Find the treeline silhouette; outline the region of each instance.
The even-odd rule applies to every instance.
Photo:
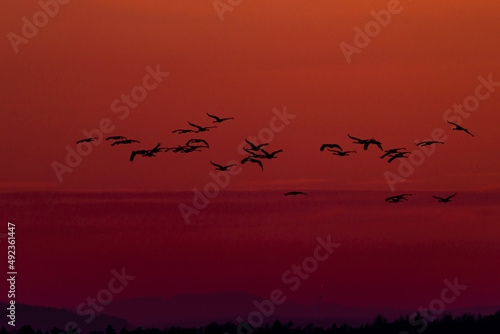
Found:
[[[424,322],[422,317],[418,314],[411,322],[419,325],[411,325],[409,317],[402,317],[392,322],[379,315],[373,323],[362,325],[358,327],[352,327],[344,324],[339,327],[335,324],[326,328],[311,325],[303,326],[297,326],[292,322],[284,324],[279,321],[255,328],[247,324],[235,324],[230,322],[223,324],[212,323],[204,327],[193,328],[171,327],[163,329],[139,327],[135,329],[124,328],[117,330],[110,325],[101,331],[93,331],[88,334],[314,334],[361,333],[370,334],[374,333],[395,334],[441,334],[445,333],[462,334],[500,334],[500,311],[495,314],[486,316],[467,314],[456,317],[447,315],[432,321]],[[49,331],[34,330],[31,326],[26,325],[17,330],[7,331],[5,327],[0,330],[0,334],[77,334],[77,332],[66,332],[56,327]]]

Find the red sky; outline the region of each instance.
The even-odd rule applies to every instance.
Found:
[[[298,197],[284,200],[281,193],[243,192],[225,192],[213,201],[188,225],[184,224],[177,207],[179,202],[188,203],[192,197],[190,193],[130,194],[3,194],[0,198],[2,208],[1,219],[17,222],[18,266],[18,302],[73,308],[106,286],[112,269],[126,268],[126,272],[137,277],[116,299],[124,299],[146,296],[233,291],[249,292],[267,298],[272,290],[279,288],[285,291],[288,299],[302,303],[316,303],[320,284],[325,284],[325,302],[365,307],[386,307],[415,310],[440,296],[444,279],[457,279],[469,288],[449,308],[497,305],[500,297],[499,272],[496,265],[500,250],[499,243],[499,193],[462,192],[448,205],[435,203],[429,192],[417,192],[409,202],[399,205],[385,203],[380,192],[314,192],[306,199]],[[328,235],[340,245],[293,293],[282,280],[283,273],[312,255],[319,237],[326,239]]]
[[[386,1],[294,1],[260,1],[244,2],[220,20],[211,2],[181,1],[110,1],[61,4],[59,13],[16,53],[6,35],[11,32],[21,34],[23,16],[30,18],[41,9],[37,3],[14,2],[2,5],[0,29],[6,37],[1,45],[3,70],[1,97],[4,121],[0,125],[4,140],[0,153],[8,163],[1,167],[0,186],[3,191],[50,190],[189,190],[206,182],[211,160],[221,162],[242,158],[235,149],[245,136],[255,135],[270,124],[273,108],[283,109],[297,116],[273,141],[271,147],[285,151],[280,158],[267,164],[265,173],[249,166],[228,189],[273,189],[277,181],[286,184],[306,180],[300,184],[306,188],[343,189],[389,189],[383,177],[385,171],[397,171],[397,165],[376,160],[376,149],[344,159],[319,153],[318,147],[325,142],[339,143],[348,149],[355,149],[346,134],[365,138],[376,137],[386,148],[403,146],[414,150],[414,141],[429,138],[436,127],[445,128],[450,140],[413,173],[403,188],[420,189],[468,189],[499,188],[497,148],[490,144],[498,138],[493,124],[500,120],[498,91],[491,94],[463,123],[476,137],[450,131],[452,127],[443,121],[443,112],[473,93],[479,84],[478,77],[492,75],[493,80],[500,81],[498,62],[500,51],[495,39],[500,27],[497,21],[500,5],[492,2],[468,3],[422,1],[401,3],[403,10],[358,54],[353,54],[351,64],[346,62],[339,46],[342,41],[353,45],[354,27],[363,27],[373,19],[369,11],[387,8]],[[122,135],[141,140],[140,148],[152,148],[159,140],[165,147],[186,143],[190,135],[174,135],[170,131],[188,126],[187,121],[203,124],[211,122],[204,112],[237,118],[202,136],[209,141],[212,148],[206,152],[183,156],[168,154],[131,163],[127,160],[131,148],[100,145],[59,183],[52,166],[53,161],[65,163],[67,145],[75,149],[84,129],[95,129],[103,118],[109,118],[115,126],[114,135]],[[113,101],[143,82],[147,66],[157,66],[171,74],[122,121],[110,108]]]
[[[222,22],[211,1],[188,0],[100,1],[70,1],[16,53],[9,40],[9,33],[21,34],[24,16],[31,20],[40,7],[37,2],[4,1],[0,6],[1,57],[0,104],[2,108],[0,185],[2,221],[16,221],[19,227],[20,259],[23,269],[19,301],[37,304],[72,307],[102,287],[111,269],[126,266],[139,277],[121,298],[191,292],[245,291],[264,296],[279,284],[282,272],[311,253],[317,237],[331,234],[343,246],[293,298],[310,303],[320,282],[328,282],[327,301],[356,305],[418,307],[437,297],[444,279],[460,278],[472,288],[453,307],[496,304],[500,296],[499,278],[493,264],[498,262],[498,190],[500,186],[498,135],[500,86],[461,122],[475,137],[456,131],[442,119],[445,111],[475,94],[481,77],[500,82],[499,58],[500,3],[491,1],[401,1],[402,11],[348,63],[339,46],[342,42],[354,44],[355,28],[374,20],[369,11],[387,9],[387,1],[318,0],[314,1],[248,0],[225,14]],[[211,182],[212,161],[220,163],[243,159],[237,148],[246,136],[257,136],[283,108],[295,116],[270,142],[270,150],[284,149],[274,161],[264,161],[264,170],[249,164],[190,225],[184,225],[177,204],[191,202],[193,190]],[[384,196],[392,194],[384,176],[386,172],[397,173],[401,162],[386,163],[374,145],[365,151],[346,136],[379,139],[385,148],[402,147],[415,151],[415,140],[428,140],[435,129],[443,128],[448,139],[395,188],[399,192],[416,192],[411,201],[400,206],[385,205]],[[140,145],[113,147],[107,141],[93,147],[93,152],[59,182],[52,164],[65,162],[68,147],[75,150],[84,130],[94,129],[107,117],[115,128],[109,135],[121,135],[142,141]],[[110,105],[142,83],[148,68],[158,66],[170,75],[122,120]],[[192,137],[207,139],[210,149],[190,154],[161,153],[155,158],[128,160],[131,150],[183,144]],[[188,121],[203,125],[211,124],[206,112],[233,118],[207,133],[176,135],[171,130],[189,127]],[[335,143],[358,153],[346,158],[319,151],[322,143]],[[448,194],[460,192],[451,205],[436,205],[430,194]],[[283,198],[281,190],[310,190],[310,198]],[[135,198],[137,192],[164,192],[161,199]],[[64,191],[61,197],[31,191]],[[365,190],[357,193],[323,193],[323,191]],[[117,191],[102,199],[95,193]],[[120,201],[115,197],[128,191]]]

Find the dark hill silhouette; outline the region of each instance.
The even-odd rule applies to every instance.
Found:
[[[206,325],[214,321],[221,323],[233,321],[239,316],[244,317],[256,309],[253,304],[254,300],[262,301],[262,297],[242,292],[222,292],[209,294],[191,294],[175,295],[168,297],[147,297],[125,300],[117,300],[106,307],[105,313],[111,315],[126,319],[131,325],[146,327],[152,326],[162,328],[169,326],[181,326],[185,327]],[[410,313],[414,310],[401,311],[387,308],[383,309],[348,307],[335,304],[324,304],[319,315],[318,304],[303,305],[288,301],[276,307],[274,314],[268,320],[293,321],[299,324],[331,324],[332,319],[339,323],[346,323],[352,325],[359,325],[374,319],[377,314],[381,313],[391,318],[395,318],[402,314]]]
[[[228,322],[219,324],[214,322],[204,326],[186,328],[176,327],[155,328],[115,329],[111,324],[96,331],[91,331],[90,334],[211,334],[337,334],[361,334],[414,333],[439,334],[447,333],[470,334],[497,334],[500,328],[500,311],[495,314],[486,316],[465,314],[456,318],[448,314],[423,324],[421,315],[417,315],[413,320],[420,322],[417,327],[411,325],[408,316],[400,318],[392,322],[380,315],[376,316],[374,320],[360,326],[351,327],[347,325],[330,324],[324,327],[319,327],[312,325],[301,326],[291,322],[274,321],[255,328],[245,323],[234,323]],[[43,332],[30,326],[22,326],[16,334],[59,334],[59,329],[55,328],[51,331]],[[2,328],[0,334],[7,334],[6,329]]]
[[[174,326],[188,327],[197,326],[205,326],[214,321],[218,323],[234,322],[238,316],[245,318],[251,312],[257,310],[253,304],[254,300],[263,301],[261,297],[252,294],[241,292],[221,292],[209,294],[191,294],[175,295],[168,297],[147,297],[115,301],[106,307],[105,313],[111,315],[125,319],[133,326],[152,327],[162,328]],[[271,323],[277,320],[284,322],[292,321],[297,324],[304,326],[308,324],[319,326],[329,326],[333,323],[358,326],[372,321],[378,314],[382,314],[390,320],[395,320],[402,316],[411,314],[416,311],[412,309],[375,308],[348,306],[330,303],[323,303],[320,309],[317,304],[304,305],[288,301],[276,307],[274,314],[265,320]],[[447,309],[446,312],[456,316],[466,313],[471,313],[487,315],[492,314],[500,310],[500,305],[453,309]]]
[[[16,316],[15,331],[26,325],[30,325],[32,328],[44,331],[53,329],[55,327],[63,329],[68,322],[73,321],[79,325],[83,333],[87,333],[93,330],[99,330],[104,328],[110,324],[115,328],[119,329],[130,326],[126,320],[116,317],[101,314],[96,316],[94,320],[89,324],[85,324],[85,318],[80,316],[71,310],[57,308],[29,305],[16,303]],[[0,326],[4,326],[9,331],[13,328],[6,323],[11,320],[4,315],[0,320]],[[0,309],[4,310],[8,307],[8,303],[0,302]]]

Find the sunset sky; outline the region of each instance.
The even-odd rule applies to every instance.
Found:
[[[402,0],[387,25],[371,35],[369,44],[360,48],[354,36],[394,1],[342,0],[246,0],[221,14],[211,1],[182,0],[88,0],[59,4],[56,13],[28,39],[26,26],[42,9],[36,1],[3,1],[0,5],[1,59],[0,96],[1,114],[0,219],[17,221],[24,242],[19,261],[25,264],[20,301],[41,305],[73,307],[105,283],[111,269],[126,266],[141,278],[121,298],[196,292],[247,291],[264,297],[280,283],[281,272],[311,253],[317,236],[335,235],[343,250],[291,299],[314,303],[319,283],[331,282],[327,301],[342,304],[414,308],[435,298],[445,278],[463,277],[472,292],[453,307],[492,305],[500,301],[498,262],[500,166],[497,125],[500,121],[500,3],[494,1]],[[254,164],[246,164],[206,209],[186,225],[177,207],[180,203],[192,204],[193,192],[212,182],[210,160],[221,164],[242,159],[241,146],[245,139],[270,134],[269,150],[283,149],[277,159],[264,161],[264,171]],[[68,151],[79,150],[76,142],[105,123],[106,136],[126,136],[142,143],[110,147],[109,140],[92,144],[92,152],[67,167]],[[188,154],[160,153],[157,157],[128,160],[132,150],[183,145],[192,137],[208,140],[210,149]],[[389,164],[375,145],[364,151],[347,136],[381,140],[384,149],[404,147],[413,152],[408,159],[398,159]],[[174,135],[173,130],[190,128],[187,122],[208,126],[213,121],[205,113],[234,118],[205,133]],[[319,150],[322,143],[335,143],[359,153],[343,158]],[[412,191],[415,198],[395,208],[382,200],[393,193]],[[156,86],[131,108],[121,98],[141,90],[142,86]],[[430,154],[421,153],[414,141],[443,140]],[[452,204],[439,206],[433,200],[431,194],[449,195],[460,192]],[[282,191],[301,190],[311,192],[308,198],[284,198]],[[454,112],[455,105],[478,102],[472,111]],[[466,127],[475,137],[453,129],[446,119]],[[340,46],[348,44],[359,49],[347,59]],[[38,283],[48,290],[37,290],[32,278],[42,272]],[[387,181],[388,174],[399,178],[392,188]],[[162,73],[157,82],[151,74],[155,69]],[[164,194],[149,198],[148,191]]]
[[[364,28],[373,18],[369,12],[387,9],[387,1],[244,1],[232,11],[225,12],[222,23],[211,1],[150,1],[99,1],[71,2],[60,6],[59,11],[27,44],[19,44],[17,55],[6,34],[11,32],[20,35],[24,16],[31,18],[41,9],[36,2],[11,2],[2,4],[0,27],[6,36],[2,45],[2,89],[0,93],[4,115],[1,127],[4,140],[0,153],[8,163],[2,166],[0,188],[5,191],[52,190],[189,190],[206,182],[212,167],[208,161],[224,162],[243,158],[236,149],[246,136],[254,136],[269,125],[274,107],[297,116],[283,131],[275,135],[271,148],[284,150],[282,157],[267,164],[265,173],[251,165],[229,185],[229,190],[266,189],[299,183],[303,188],[389,190],[383,175],[385,171],[396,172],[399,161],[390,165],[376,158],[378,148],[347,158],[333,157],[317,149],[322,143],[333,142],[351,149],[358,149],[346,135],[379,139],[386,148],[403,147],[415,150],[414,141],[428,139],[435,128],[443,128],[449,136],[449,141],[415,170],[403,188],[420,189],[490,189],[499,187],[497,148],[490,144],[498,138],[493,124],[499,121],[500,92],[494,92],[462,123],[476,138],[451,130],[451,126],[443,121],[444,112],[475,93],[479,75],[500,82],[498,67],[500,49],[494,38],[500,31],[498,21],[500,4],[492,2],[417,1],[401,3],[401,13],[393,15],[390,23],[348,64],[339,46],[343,42],[354,45],[355,26]],[[76,141],[85,137],[81,131],[96,129],[103,118],[109,118],[115,128],[110,135],[121,135],[140,140],[136,148],[152,148],[160,141],[164,147],[184,144],[190,136],[171,134],[172,130],[189,127],[187,121],[207,126],[211,121],[205,112],[237,118],[199,136],[210,141],[211,149],[202,153],[181,156],[168,153],[157,158],[128,163],[131,147],[109,147],[109,143],[100,144],[70,173],[65,173],[60,184],[52,166],[53,162],[65,163],[67,145],[76,150]],[[155,68],[158,64],[169,76],[123,119],[110,108],[113,102],[142,83],[148,66]]]

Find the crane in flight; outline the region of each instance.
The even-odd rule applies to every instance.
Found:
[[[406,148],[396,148],[392,149],[383,151],[385,152],[380,158],[382,159],[386,157],[386,156],[390,156],[394,154],[401,153],[398,151],[402,150],[406,150]]]
[[[196,133],[209,131],[209,129],[214,128],[216,128],[216,126],[209,126],[205,127],[199,126],[188,121],[188,124],[192,126],[193,127],[197,128],[199,130],[193,131]]]
[[[234,164],[223,166],[215,163],[211,161],[210,162],[212,165],[216,166],[216,170],[223,171],[228,171],[230,167],[236,166],[238,165]]]
[[[132,151],[130,158],[130,161],[133,162],[136,155],[140,155],[144,156],[148,151],[149,150],[135,150],[137,151]]]
[[[438,200],[438,202],[442,203],[446,203],[450,202],[452,197],[453,197],[458,194],[456,193],[452,195],[445,198],[442,198],[437,196],[433,196],[434,198]]]
[[[390,163],[394,160],[400,158],[406,158],[408,157],[404,155],[406,154],[410,154],[412,152],[399,152],[401,153],[397,153],[391,156],[388,161]]]
[[[292,191],[290,192],[284,193],[285,196],[290,196],[303,195],[307,196],[308,194],[304,192],[298,191]]]
[[[206,146],[198,145],[193,145],[181,146],[179,145],[178,147],[174,147],[165,149],[165,152],[171,150],[175,153],[186,153],[197,152],[201,152],[200,148],[207,148]]]
[[[127,138],[123,136],[109,136],[111,137],[107,137],[106,140],[106,141],[111,140],[126,140]]]
[[[447,121],[448,123],[454,125],[455,127],[451,130],[463,131],[467,133],[473,137],[475,136],[467,130],[469,129],[464,128],[461,126],[455,123],[448,121]]]
[[[260,151],[264,153],[266,159],[273,159],[277,158],[276,155],[278,153],[283,152],[283,150],[282,149],[275,151],[271,153],[268,152],[263,149],[260,149]]]
[[[324,151],[326,147],[327,148],[329,149],[338,148],[341,152],[342,150],[341,146],[337,145],[339,144],[323,144],[320,149],[320,151]]]
[[[153,149],[149,150],[137,150],[132,152],[130,158],[131,163],[134,159],[136,155],[141,155],[144,157],[155,157],[157,152],[158,153],[161,152],[162,149],[165,149],[160,147],[161,145],[159,142]]]
[[[384,200],[390,203],[398,203],[404,200],[408,201],[408,198],[407,200],[406,196],[410,196],[413,194],[400,194],[402,195],[392,196],[387,198]]]
[[[247,163],[245,162],[250,162],[258,164],[261,168],[263,171],[263,165],[261,161],[256,159],[251,156],[245,158],[240,162],[243,164]]]
[[[439,141],[435,141],[431,140],[433,141],[423,141],[418,143],[414,143],[418,146],[424,147],[425,146],[429,146],[433,144],[444,144],[444,142]]]
[[[86,142],[91,142],[96,140],[99,138],[92,137],[91,138],[87,138],[79,140],[76,143],[78,144]]]
[[[250,150],[254,151],[258,151],[262,149],[261,148],[267,145],[268,145],[268,143],[264,143],[259,145],[256,145],[249,141],[250,140],[245,139],[246,142],[251,146]]]
[[[111,144],[111,146],[123,144],[140,143],[140,141],[136,140],[131,140],[127,139],[125,140],[118,140]]]
[[[373,144],[379,147],[382,151],[383,149],[381,144],[382,143],[372,138],[370,139],[361,139],[354,137],[353,137],[348,134],[348,137],[354,140],[353,144],[354,143],[363,145],[363,149],[366,150],[367,150],[370,144]]]
[[[202,139],[191,139],[185,144],[188,146],[190,146],[191,143],[201,143],[205,144],[208,149],[209,147],[209,146],[208,142]]]
[[[221,118],[217,116],[213,115],[207,113],[208,116],[212,118],[214,118],[213,124],[214,123],[222,123],[224,121],[229,120],[233,120],[234,118],[235,117]]]
[[[355,151],[345,151],[333,150],[329,150],[333,155],[342,156],[348,156],[352,153],[358,153]]]
[[[258,151],[253,151],[249,149],[245,148],[243,148],[243,150],[252,155],[249,157],[261,159],[266,157],[264,156],[266,155],[260,154],[255,153]]]
[[[194,130],[188,129],[178,129],[171,132],[173,133],[182,134],[186,133],[195,132]]]

